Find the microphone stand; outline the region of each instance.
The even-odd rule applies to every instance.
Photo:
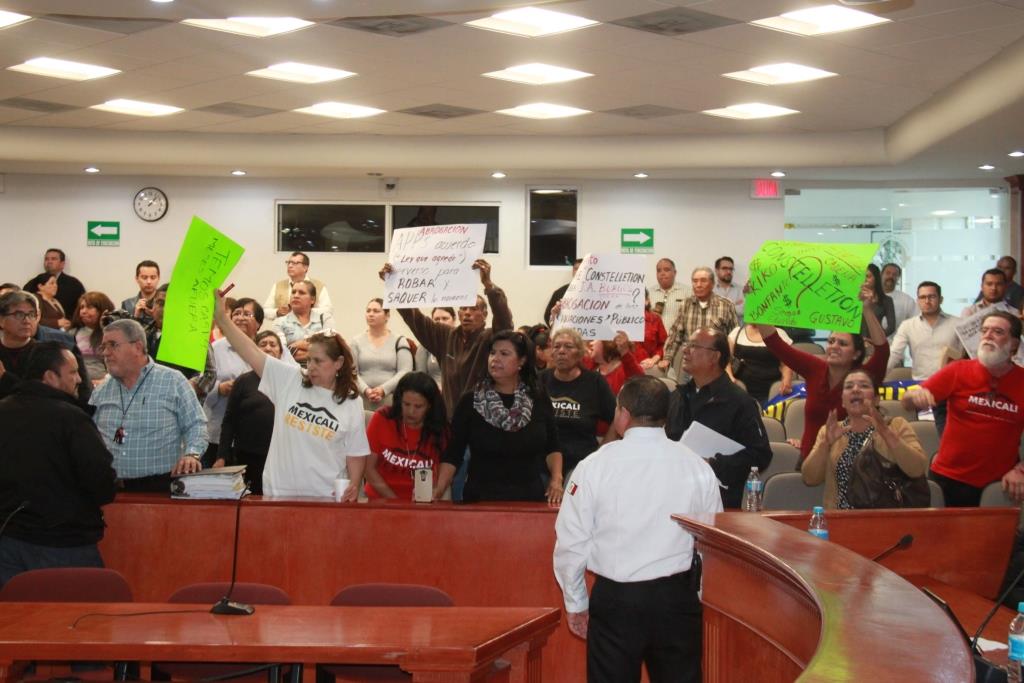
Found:
[[[872,558],[872,562],[879,562],[895,552],[904,550],[912,546],[914,538],[912,534],[906,534],[897,541],[898,542],[881,553]]]
[[[230,599],[236,583],[240,522],[240,512],[243,498],[250,492],[247,485],[239,497],[236,507],[236,513],[231,580],[229,587],[224,597],[212,606],[211,613],[221,615],[249,616],[253,614],[255,610],[254,606],[239,602],[235,602]]]

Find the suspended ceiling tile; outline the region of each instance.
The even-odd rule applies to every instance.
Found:
[[[228,118],[221,115],[199,112],[186,111],[174,115],[158,117],[131,117],[131,120],[127,120],[102,126],[102,128],[116,130],[153,131],[182,131],[201,126],[226,122]]]
[[[950,11],[906,20],[908,23],[923,27],[943,34],[952,35],[1013,24],[1024,24],[1024,9],[1018,9],[994,2],[962,7]]]

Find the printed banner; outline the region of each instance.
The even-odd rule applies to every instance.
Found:
[[[164,311],[162,334],[158,355],[159,360],[200,371],[204,370],[209,343],[213,316],[214,299],[213,292],[222,285],[244,252],[244,248],[199,218],[193,217],[173,270]]]
[[[620,254],[587,254],[561,301],[561,308],[555,327],[566,326],[576,329],[585,340],[612,340],[619,331],[624,331],[631,341],[644,341],[644,306],[645,298],[644,273],[646,269],[646,257]]]
[[[971,359],[976,358],[977,351],[981,338],[980,330],[983,318],[990,312],[1002,310],[1017,316],[1020,312],[1004,302],[1000,302],[984,307],[969,317],[964,319],[954,329],[963,347]]]
[[[480,284],[480,274],[472,269],[473,262],[482,256],[486,231],[486,224],[453,224],[397,229],[393,231],[389,261],[393,270],[385,279],[384,308],[414,308],[438,306],[458,307],[475,305]]]
[[[878,244],[826,244],[780,241],[766,241],[750,263],[750,290],[746,297],[744,322],[859,333],[862,322],[862,305],[859,298],[859,291],[865,279],[866,268],[879,248]]]

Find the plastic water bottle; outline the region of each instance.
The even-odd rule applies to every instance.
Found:
[[[763,490],[764,484],[759,475],[759,467],[752,467],[749,475],[745,483],[741,506],[741,510],[747,512],[761,512],[763,504]]]
[[[1021,683],[1021,668],[1024,661],[1024,602],[1019,602],[1018,607],[1018,613],[1011,623],[1009,629],[1008,644],[1009,648],[1008,657],[1008,675],[1007,679],[1009,683]]]
[[[808,531],[813,535],[824,540],[829,540],[829,534],[827,522],[824,513],[824,508],[821,506],[814,506],[809,524]]]

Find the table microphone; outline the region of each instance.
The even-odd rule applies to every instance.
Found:
[[[977,645],[978,640],[984,630],[988,625],[1001,605],[1013,589],[1016,588],[1024,576],[1024,570],[1023,568],[995,601],[992,608],[985,617],[972,638],[971,647],[975,652],[978,652]]]
[[[232,565],[231,581],[226,594],[210,609],[211,613],[221,615],[252,615],[255,610],[254,606],[247,604],[233,601],[230,599],[236,583],[237,564],[239,545],[240,511],[243,499],[250,492],[247,485],[239,497],[236,506],[236,513]]]
[[[874,562],[879,562],[895,552],[905,550],[911,547],[915,537],[911,534],[906,534],[899,539],[895,544],[874,557],[870,560]]]

